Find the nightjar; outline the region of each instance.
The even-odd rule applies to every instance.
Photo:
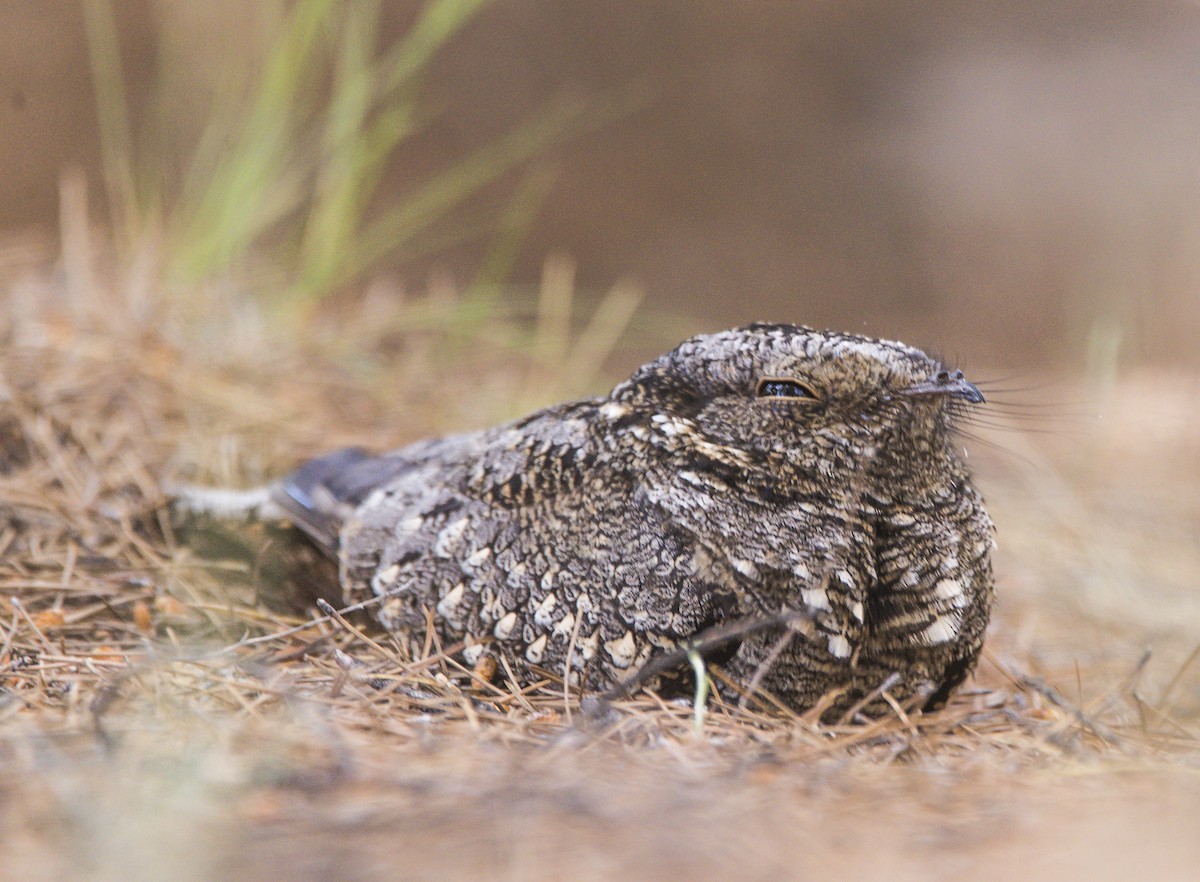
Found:
[[[797,621],[749,631],[711,658],[733,684],[765,690],[790,707],[806,710],[831,691],[842,709],[874,694],[885,683],[892,697],[939,705],[975,666],[993,600],[992,523],[953,446],[954,417],[985,399],[973,384],[917,349],[895,342],[781,324],[757,324],[694,338],[639,369],[604,397],[553,406],[504,426],[418,443],[380,456],[347,449],[310,462],[272,487],[272,498],[338,565],[347,603],[380,597],[372,607],[383,627],[420,634],[431,620],[447,643],[465,641],[463,659],[473,665],[482,654],[504,653],[519,678],[543,669],[586,691],[612,687],[652,660],[722,624],[800,611]]]

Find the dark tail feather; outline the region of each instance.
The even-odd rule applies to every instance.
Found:
[[[346,448],[310,461],[286,476],[272,487],[272,499],[285,510],[294,523],[310,537],[322,550],[331,555],[336,555],[341,525],[353,509],[353,502],[339,494],[338,489],[342,474],[348,469],[368,459],[369,455],[361,448]]]
[[[288,475],[272,487],[272,498],[305,533],[326,553],[336,557],[342,527],[346,520],[370,493],[405,470],[410,464],[395,455],[372,455],[360,448],[345,448],[310,461]]]

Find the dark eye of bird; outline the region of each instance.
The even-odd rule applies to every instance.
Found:
[[[814,391],[806,385],[792,378],[765,378],[758,383],[757,392],[758,397],[794,398],[799,399],[812,399],[817,397]]]

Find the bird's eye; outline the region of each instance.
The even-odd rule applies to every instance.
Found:
[[[759,381],[757,388],[757,397],[763,397],[793,399],[814,399],[818,396],[809,386],[793,378],[765,378]]]

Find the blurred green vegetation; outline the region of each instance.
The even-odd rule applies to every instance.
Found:
[[[130,89],[112,0],[84,3],[110,224],[118,276],[148,263],[182,349],[230,364],[255,364],[308,340],[315,361],[349,373],[378,394],[380,413],[412,402],[431,414],[443,409],[436,386],[469,366],[489,372],[489,391],[469,404],[470,413],[445,415],[449,425],[504,418],[554,400],[597,392],[605,383],[604,365],[628,337],[642,294],[626,281],[586,298],[578,295],[573,261],[565,255],[548,255],[540,284],[518,287],[508,281],[513,265],[557,174],[546,156],[555,144],[602,126],[640,101],[637,89],[617,91],[583,102],[552,101],[493,141],[395,186],[395,170],[406,168],[408,146],[432,120],[420,86],[439,53],[489,6],[488,0],[427,0],[399,39],[386,40],[381,0],[267,0],[246,10],[255,23],[244,47],[220,47],[214,56],[229,68],[196,72],[196,54],[171,51],[195,36],[196,17],[157,7],[149,94]],[[466,243],[473,249],[474,275],[460,284],[434,276],[423,293],[411,296],[387,272],[409,260]],[[75,249],[64,262],[80,268],[90,259]]]
[[[487,6],[487,0],[428,0],[402,39],[380,47],[380,0],[265,2],[256,7],[265,24],[261,59],[232,59],[229,71],[209,71],[216,86],[195,142],[172,148],[173,134],[189,127],[176,117],[192,106],[170,92],[185,78],[157,69],[147,112],[135,115],[125,81],[114,11],[108,0],[84,4],[103,155],[106,193],[118,243],[133,251],[150,236],[161,238],[163,267],[172,280],[190,284],[266,267],[268,297],[287,306],[311,304],[344,287],[358,283],[380,267],[464,241],[494,239],[482,258],[477,287],[502,281],[553,176],[535,161],[547,146],[581,128],[582,106],[553,102],[494,141],[409,184],[401,201],[392,203],[380,191],[385,169],[431,117],[421,104],[420,82],[438,53]],[[454,212],[498,179],[523,169],[507,210],[445,222]],[[160,19],[156,39],[166,43],[169,24]],[[169,65],[171,53],[159,53],[159,65]]]

